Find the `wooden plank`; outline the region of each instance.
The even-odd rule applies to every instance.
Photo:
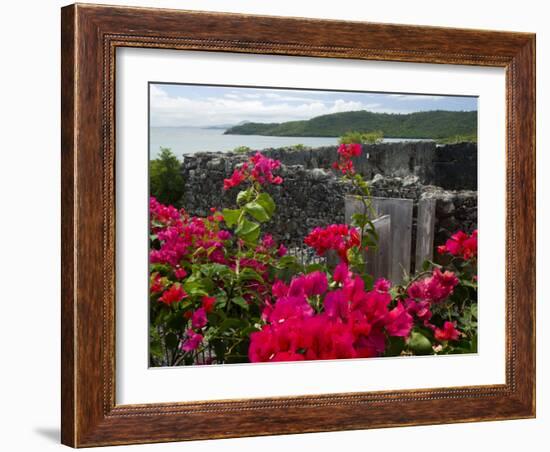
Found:
[[[419,200],[417,210],[416,248],[415,257],[415,271],[417,272],[422,271],[422,265],[425,260],[432,260],[433,258],[434,235],[435,217],[436,200],[432,198],[425,198]]]
[[[373,224],[378,235],[378,246],[376,249],[370,248],[365,254],[366,262],[365,269],[367,273],[373,275],[374,279],[383,278],[389,279],[391,272],[391,246],[392,242],[391,233],[391,218],[388,214],[373,220]]]
[[[391,218],[391,264],[390,279],[393,283],[397,284],[402,282],[405,273],[410,273],[411,267],[412,218],[413,208],[413,201],[410,199],[373,197],[370,199],[377,218],[388,214]],[[361,212],[363,208],[361,200],[353,196],[347,196],[345,200],[345,214],[346,222],[351,221],[351,216],[357,212]]]

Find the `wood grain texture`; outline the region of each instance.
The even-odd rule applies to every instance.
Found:
[[[415,253],[415,272],[420,272],[423,270],[422,266],[425,261],[433,259],[434,237],[434,230],[436,214],[436,199],[425,198],[418,201],[417,212],[416,246]]]
[[[62,9],[62,433],[62,443],[76,447],[322,431],[534,417],[535,406],[535,38],[533,34],[332,21],[77,4]],[[115,210],[114,73],[116,48],[123,46],[379,60],[506,67],[507,98],[506,329],[506,381],[505,385],[204,402],[116,406],[115,397],[114,321],[115,317]]]

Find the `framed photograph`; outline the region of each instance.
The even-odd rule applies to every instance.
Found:
[[[62,8],[62,443],[79,447],[524,418],[535,417],[535,38],[534,34],[77,4]]]

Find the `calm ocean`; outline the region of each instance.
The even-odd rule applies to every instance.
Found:
[[[239,146],[246,146],[254,150],[258,150],[288,146],[299,144],[311,147],[317,147],[337,144],[338,138],[314,137],[281,137],[246,135],[223,135],[224,129],[210,129],[175,127],[150,127],[150,158],[154,159],[159,153],[161,147],[170,148],[176,156],[204,151],[216,152],[230,151]],[[383,142],[396,142],[405,140],[388,138]],[[406,140],[409,141],[419,141],[417,140]]]

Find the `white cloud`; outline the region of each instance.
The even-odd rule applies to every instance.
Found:
[[[160,86],[150,85],[151,126],[189,126],[193,127],[223,124],[235,124],[242,121],[271,122],[282,122],[292,120],[309,119],[316,116],[339,112],[362,110],[381,111],[388,111],[376,103],[363,103],[358,101],[339,99],[327,101],[322,101],[304,97],[282,96],[274,97],[272,93],[265,93],[260,98],[253,95],[240,96],[236,94],[226,94],[220,97],[210,97],[202,99],[194,99],[183,97],[171,97]],[[263,96],[270,97],[268,102]]]

